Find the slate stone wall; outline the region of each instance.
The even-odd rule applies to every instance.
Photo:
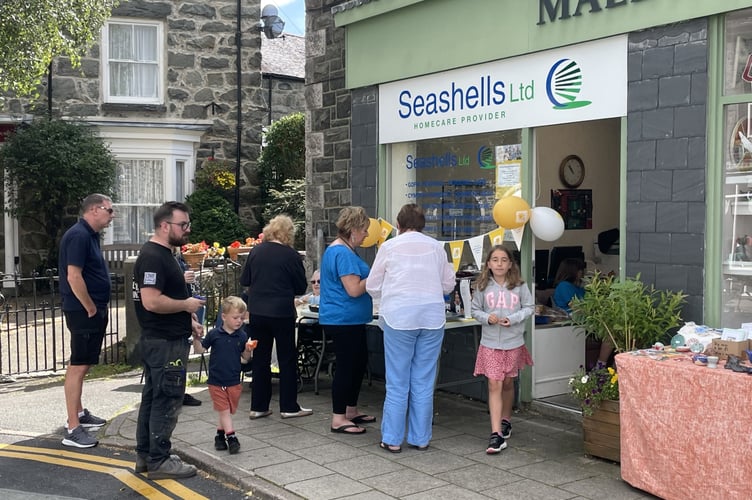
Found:
[[[628,55],[627,224],[626,275],[633,276],[640,272],[643,281],[654,284],[658,289],[682,290],[689,295],[683,317],[701,324],[703,316],[703,295],[705,224],[706,120],[708,46],[706,18],[630,33]]]

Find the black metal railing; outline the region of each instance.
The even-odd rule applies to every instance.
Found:
[[[69,332],[66,328],[59,291],[59,279],[56,269],[49,269],[42,275],[36,273],[28,277],[12,274],[0,274],[0,282],[3,286],[0,295],[0,374],[11,375],[64,371],[69,359]],[[196,292],[206,297],[206,324],[209,329],[215,324],[222,300],[229,295],[242,296],[239,281],[242,265],[227,258],[215,261],[205,261],[198,273]],[[126,326],[126,306],[125,293],[131,293],[131,275],[111,273],[112,291],[109,306],[109,320],[104,339],[100,364],[128,363],[125,344]]]
[[[69,356],[69,336],[62,311],[58,283],[57,269],[48,269],[43,274],[35,273],[28,277],[15,274],[0,274],[0,281],[3,285],[0,295],[0,374],[26,374],[64,370]],[[113,286],[109,310],[109,319],[100,362],[111,363],[125,362],[125,350],[120,343],[120,331],[124,330],[125,300],[125,280],[123,274],[110,274]]]

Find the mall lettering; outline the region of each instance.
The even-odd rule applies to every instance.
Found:
[[[581,16],[583,8],[589,7],[588,13],[597,13],[604,9],[608,9],[625,6],[629,4],[642,2],[643,0],[556,0],[539,0],[539,20],[537,25],[547,24],[545,18],[547,17],[549,22],[554,22],[557,20],[567,20],[573,17]],[[569,8],[575,5],[574,12]]]

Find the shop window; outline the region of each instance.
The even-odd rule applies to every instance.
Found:
[[[747,102],[729,104],[723,107],[724,125],[723,137],[724,145],[723,169],[724,175],[723,240],[723,324],[730,327],[739,327],[741,323],[750,321],[752,310],[752,10],[748,9],[729,14],[725,17],[724,32],[724,95],[748,96]]]
[[[388,154],[391,199],[389,211],[395,215],[404,203],[418,203],[426,213],[425,233],[443,241],[464,240],[498,229],[492,215],[494,203],[501,192],[512,192],[521,187],[521,134],[519,130],[506,131],[445,138],[439,138],[390,145]]]

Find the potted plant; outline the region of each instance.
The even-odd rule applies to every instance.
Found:
[[[586,335],[610,342],[618,353],[649,347],[667,338],[670,330],[682,324],[680,312],[686,296],[682,293],[655,289],[652,285],[648,286],[641,281],[639,273],[635,278],[626,278],[622,281],[615,277],[596,273],[590,278],[586,279],[584,298],[575,298],[572,303],[571,324],[583,329]]]
[[[657,290],[651,285],[647,286],[638,277],[621,280],[613,276],[605,276],[597,273],[585,281],[585,297],[573,300],[570,323],[582,329],[586,335],[612,343],[617,353],[648,347],[670,337],[670,330],[679,326],[681,322],[680,312],[685,296],[680,292]],[[583,430],[585,453],[615,461],[620,461],[620,433],[618,375],[615,369],[600,362],[590,370],[582,366],[570,380],[571,395],[579,402],[583,415]]]

